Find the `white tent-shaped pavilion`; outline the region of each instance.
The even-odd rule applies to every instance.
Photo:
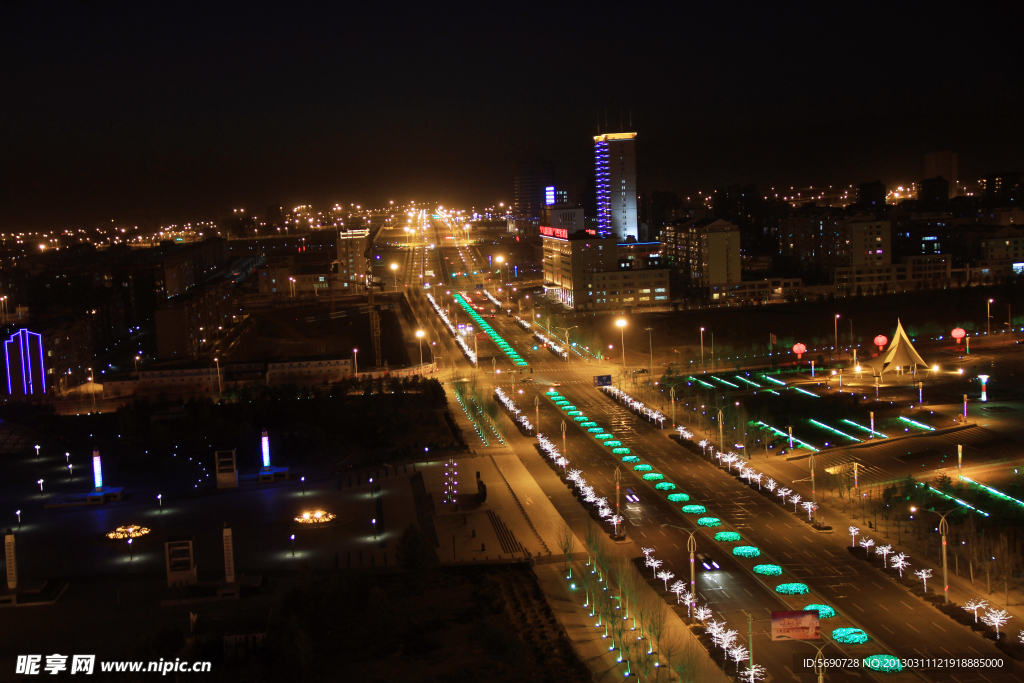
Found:
[[[901,368],[913,370],[918,366],[929,367],[913,346],[902,326],[898,319],[897,329],[889,346],[880,356],[861,364],[872,369],[873,374],[880,376],[886,372],[898,372]]]

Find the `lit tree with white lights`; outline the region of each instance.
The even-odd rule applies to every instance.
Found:
[[[915,576],[922,579],[925,593],[927,592],[927,579],[932,577],[932,569],[924,569],[918,570],[914,572]]]
[[[737,456],[737,458],[735,462],[738,471],[742,471],[748,463]]]
[[[875,544],[874,540],[870,538],[863,538],[859,543],[860,546],[865,549],[866,552],[870,552],[870,548]]]
[[[654,550],[656,549],[652,548],[643,547],[642,549],[641,547],[642,552],[645,557],[645,559],[649,559],[651,554],[656,551]]]
[[[802,506],[807,512],[809,521],[812,519],[812,513],[819,507],[816,503],[808,501],[803,503]]]
[[[788,487],[783,487],[778,490],[777,495],[779,495],[782,499],[783,504],[787,503],[786,502],[786,498],[792,491]]]
[[[745,646],[737,644],[732,647],[728,650],[728,656],[735,662],[738,671],[740,663],[749,659],[749,651]]]
[[[893,567],[899,570],[900,577],[902,578],[903,570],[909,567],[911,563],[908,556],[902,552],[894,556],[893,563]]]
[[[856,547],[856,543],[855,539],[858,534],[859,536],[860,530],[857,526],[849,526],[849,532],[851,536],[851,547]]]
[[[733,453],[727,453],[729,454],[722,455],[720,459],[722,463],[723,462],[728,465],[728,469],[731,473],[732,463],[735,462],[738,456]]]
[[[793,493],[790,497],[790,502],[794,503],[794,513],[796,513],[798,506],[802,499],[801,495],[797,493]]]
[[[774,493],[778,485],[774,479],[769,477],[765,482],[765,486],[770,492]]]
[[[688,584],[681,580],[676,580],[669,589],[672,592],[677,596],[677,604],[682,604],[684,596],[688,596],[685,598],[689,601]]]
[[[761,490],[761,486],[763,475],[764,477],[763,473],[755,473],[752,477],[753,481],[755,479],[758,484],[759,490]]]
[[[703,451],[706,455],[706,450],[709,445],[710,445],[710,441],[708,439],[704,439],[697,443],[702,449],[702,453]]]
[[[743,672],[739,676],[748,683],[755,683],[764,679],[766,674],[766,669],[762,665],[756,664],[751,664],[745,668]]]
[[[658,569],[662,566],[663,562],[662,560],[651,558],[648,564],[653,570],[656,578]]]
[[[966,611],[970,611],[974,613],[976,624],[978,621],[978,610],[987,608],[988,602],[984,599],[979,597],[977,598],[973,598],[964,603],[963,608]]]
[[[663,570],[657,573],[657,578],[663,579],[664,583],[664,587],[667,592],[668,590],[668,581],[675,577],[674,573],[670,572],[667,570]]]
[[[738,631],[734,630],[725,630],[720,635],[718,645],[726,652],[731,648],[735,646],[738,636]]]
[[[1021,644],[1024,644],[1024,630],[1021,630],[1019,633],[1019,640]]]
[[[1011,616],[1006,610],[998,610],[989,608],[982,618],[982,622],[996,629],[996,640],[999,640],[999,631],[1000,627],[1007,623]]]
[[[624,522],[624,518],[620,515],[612,515],[609,520],[614,526],[614,533],[618,536],[618,526]]]
[[[703,605],[695,608],[693,613],[695,618],[703,623],[713,615],[712,609],[708,605]]]
[[[881,545],[876,547],[875,553],[883,556],[883,567],[887,569],[887,557],[892,551],[892,546],[887,544],[888,545]]]

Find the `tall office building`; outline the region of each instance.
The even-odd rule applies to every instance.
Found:
[[[620,133],[595,136],[596,193],[597,197],[597,226],[600,234],[609,234],[620,240],[630,237],[638,238],[637,190],[635,143],[636,133]]]
[[[958,195],[957,175],[958,157],[957,152],[947,151],[929,153],[925,155],[925,178],[932,179],[942,176],[948,183],[948,197],[952,198]]]

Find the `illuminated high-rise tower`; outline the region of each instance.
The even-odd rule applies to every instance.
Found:
[[[6,371],[8,397],[20,398],[46,393],[46,376],[42,338],[40,334],[30,332],[25,329],[19,329],[4,342],[4,356]]]
[[[628,236],[638,237],[636,165],[635,146],[636,133],[614,133],[595,136],[595,157],[598,230],[624,241]]]
[[[263,467],[266,468],[270,467],[270,450],[269,437],[267,431],[263,430],[261,438],[261,446]]]

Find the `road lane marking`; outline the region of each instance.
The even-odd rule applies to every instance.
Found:
[[[908,621],[906,625],[917,633],[920,634],[920,631],[914,627],[913,627]]]
[[[905,603],[904,601],[900,600],[899,602],[905,606],[908,610],[912,610],[913,608]]]
[[[880,602],[877,604],[884,610],[888,612],[889,610]]]
[[[890,633],[890,634],[895,635],[893,631],[883,624],[879,624],[880,626]]]
[[[930,621],[935,627],[940,629],[940,630],[944,632],[947,630],[940,626],[935,622],[934,621]]]

